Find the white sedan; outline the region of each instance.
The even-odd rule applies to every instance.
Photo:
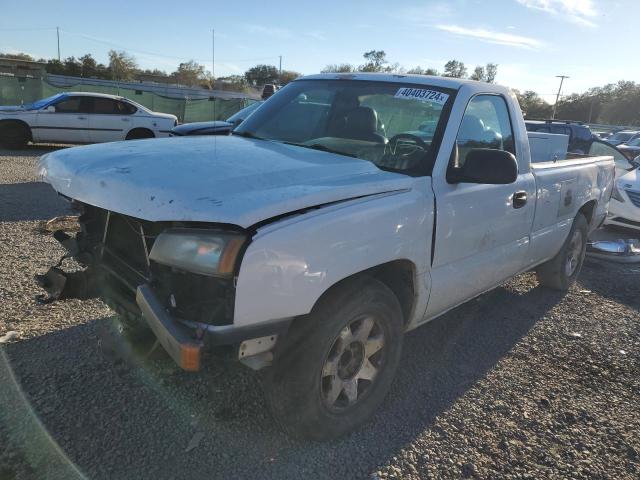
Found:
[[[55,95],[28,105],[12,107],[0,107],[0,144],[9,147],[22,147],[30,141],[34,143],[94,143],[169,136],[169,132],[177,123],[177,117],[170,114],[154,112],[126,98],[112,95],[83,92],[68,92]]]

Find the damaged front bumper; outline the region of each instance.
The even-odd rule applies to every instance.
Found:
[[[50,295],[41,300],[46,303],[71,298],[84,299],[101,298],[121,316],[129,321],[148,325],[166,351],[181,368],[190,371],[201,369],[202,355],[206,350],[224,346],[238,346],[238,359],[252,368],[260,368],[269,364],[269,356],[277,338],[288,329],[291,318],[245,326],[234,325],[232,309],[235,285],[231,278],[222,289],[215,279],[177,270],[150,262],[148,256],[149,244],[161,229],[158,225],[134,224],[135,219],[116,218],[114,214],[99,214],[94,211],[92,215],[80,217],[81,232],[73,238],[62,231],[56,231],[53,235],[68,253],[45,274],[36,276],[38,282]],[[60,267],[66,258],[75,258],[85,269],[66,272]],[[126,238],[126,247],[109,242],[108,230],[119,239]],[[114,230],[125,221],[129,222],[124,229]],[[140,254],[135,258],[131,252]]]
[[[175,319],[164,308],[151,287],[147,285],[142,285],[137,288],[136,301],[144,318],[156,336],[159,342],[178,365],[185,370],[192,371],[199,370],[200,366],[201,351],[205,346],[240,345],[250,340],[274,337],[286,331],[290,325],[291,319],[285,319],[246,326],[225,325],[217,326]],[[192,332],[196,332],[196,337],[202,340],[194,340]]]

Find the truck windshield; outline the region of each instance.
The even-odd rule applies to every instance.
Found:
[[[414,169],[435,156],[438,142],[436,137],[437,127],[443,119],[443,111],[452,98],[451,92],[444,89],[425,85],[413,85],[401,83],[346,80],[299,80],[291,83],[278,92],[234,131],[238,135],[280,142],[344,155],[370,161],[382,168],[405,172]]]

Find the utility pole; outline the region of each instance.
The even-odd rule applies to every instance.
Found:
[[[279,77],[283,76],[282,75],[282,55],[280,55],[279,58]]]
[[[57,47],[58,59],[59,63],[61,61],[60,50],[60,36],[59,27],[56,27],[57,33]]]
[[[561,75],[557,76],[556,77],[556,78],[560,78],[560,84],[554,105],[552,115],[552,119],[555,119],[557,110],[557,107],[561,93],[562,88],[564,80],[570,78],[569,76]]]
[[[215,86],[215,29],[212,29],[212,78]]]

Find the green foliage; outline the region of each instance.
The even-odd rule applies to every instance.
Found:
[[[460,61],[454,59],[447,62],[444,67],[445,71],[443,76],[457,78],[465,78],[467,74],[467,69],[464,63]]]
[[[111,71],[114,79],[119,80],[129,80],[133,79],[138,69],[137,64],[134,58],[126,52],[122,51],[119,52],[111,49],[108,54],[109,58],[109,68]]]
[[[299,77],[303,75],[295,71],[283,70],[279,76],[279,83],[282,87],[283,86],[289,83]]]
[[[277,83],[279,74],[278,70],[275,66],[260,64],[262,65],[257,65],[246,71],[244,75],[248,84],[252,86],[258,86],[270,83]]]
[[[536,92],[528,91],[521,93],[517,90],[514,90],[522,110],[526,118],[538,118],[543,119],[550,118],[552,113],[552,106],[540,97]]]
[[[386,56],[386,52],[383,50],[373,50],[364,53],[363,56],[366,61],[367,62],[359,67],[359,71],[366,72],[380,72],[385,71],[384,65],[388,63]]]
[[[30,55],[24,53],[10,54],[0,53],[0,58],[3,58],[17,60],[31,61],[35,61],[35,59]]]
[[[357,71],[356,67],[350,64],[343,63],[341,64],[330,64],[324,67],[321,71],[321,73],[351,73]]]
[[[204,66],[199,64],[192,59],[187,62],[180,63],[176,71],[175,71],[170,75],[175,81],[177,83],[188,86],[196,86],[202,83],[206,78],[205,70]]]

